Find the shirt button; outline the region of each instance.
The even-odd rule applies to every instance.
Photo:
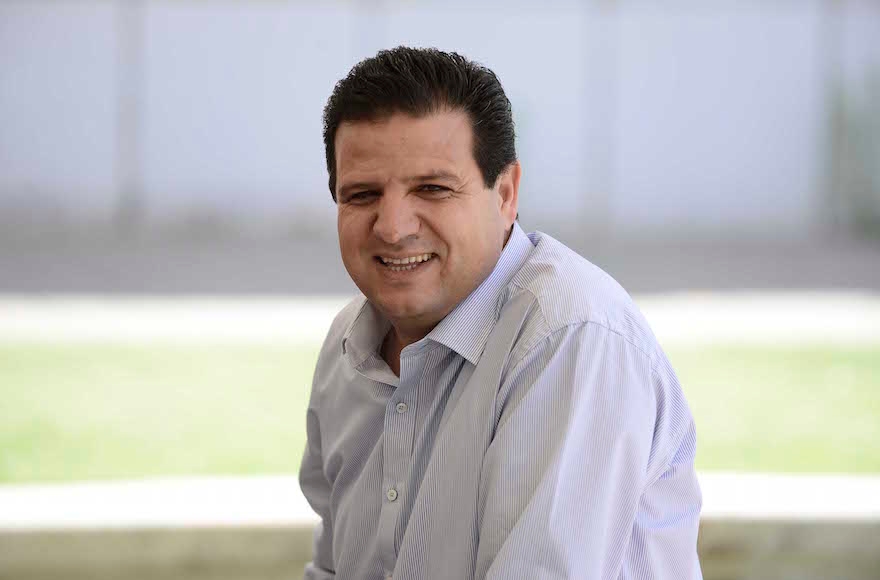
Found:
[[[405,413],[408,409],[408,407],[405,403],[401,402],[396,405],[396,409],[397,413],[401,414]]]
[[[397,489],[391,488],[386,492],[386,496],[389,501],[393,502],[397,499],[398,495]]]

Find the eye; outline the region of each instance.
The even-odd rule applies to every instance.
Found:
[[[377,192],[369,190],[354,192],[348,195],[345,199],[345,203],[362,204],[367,203],[376,197]]]
[[[423,184],[418,187],[419,191],[429,194],[435,197],[442,197],[450,191],[447,187],[435,184]]]

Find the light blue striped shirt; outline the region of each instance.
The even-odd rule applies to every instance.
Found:
[[[320,354],[307,413],[308,442],[299,477],[303,493],[322,520],[315,532],[314,561],[306,568],[306,579],[558,579],[701,579],[696,547],[701,497],[694,469],[695,433],[692,417],[674,372],[645,321],[625,291],[608,275],[545,233],[524,234],[517,223],[492,274],[423,339],[402,349],[399,379],[378,354],[389,324],[363,297],[354,300],[335,318]]]

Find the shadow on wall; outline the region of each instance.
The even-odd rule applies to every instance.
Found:
[[[838,220],[851,226],[856,233],[880,240],[880,67],[874,67],[867,76],[864,91],[860,94],[838,90],[835,95],[832,117],[833,152],[831,162],[833,170],[832,190],[838,192],[837,206],[840,213]]]

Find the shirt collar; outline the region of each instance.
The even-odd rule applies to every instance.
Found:
[[[446,346],[475,365],[479,360],[489,336],[496,322],[506,295],[504,291],[513,277],[521,268],[534,246],[517,222],[514,222],[511,234],[491,274],[429,333],[426,338]]]
[[[435,327],[420,343],[426,344],[430,341],[445,345],[476,366],[503,304],[504,290],[525,262],[534,246],[517,222],[514,222],[511,234],[491,274],[466,298]],[[390,322],[374,308],[365,298],[359,312],[343,336],[342,352],[356,368],[372,355],[377,354],[390,327]]]
[[[343,336],[341,347],[343,356],[348,358],[353,367],[357,367],[372,355],[378,353],[385,337],[390,327],[390,322],[363,296],[360,309]]]

